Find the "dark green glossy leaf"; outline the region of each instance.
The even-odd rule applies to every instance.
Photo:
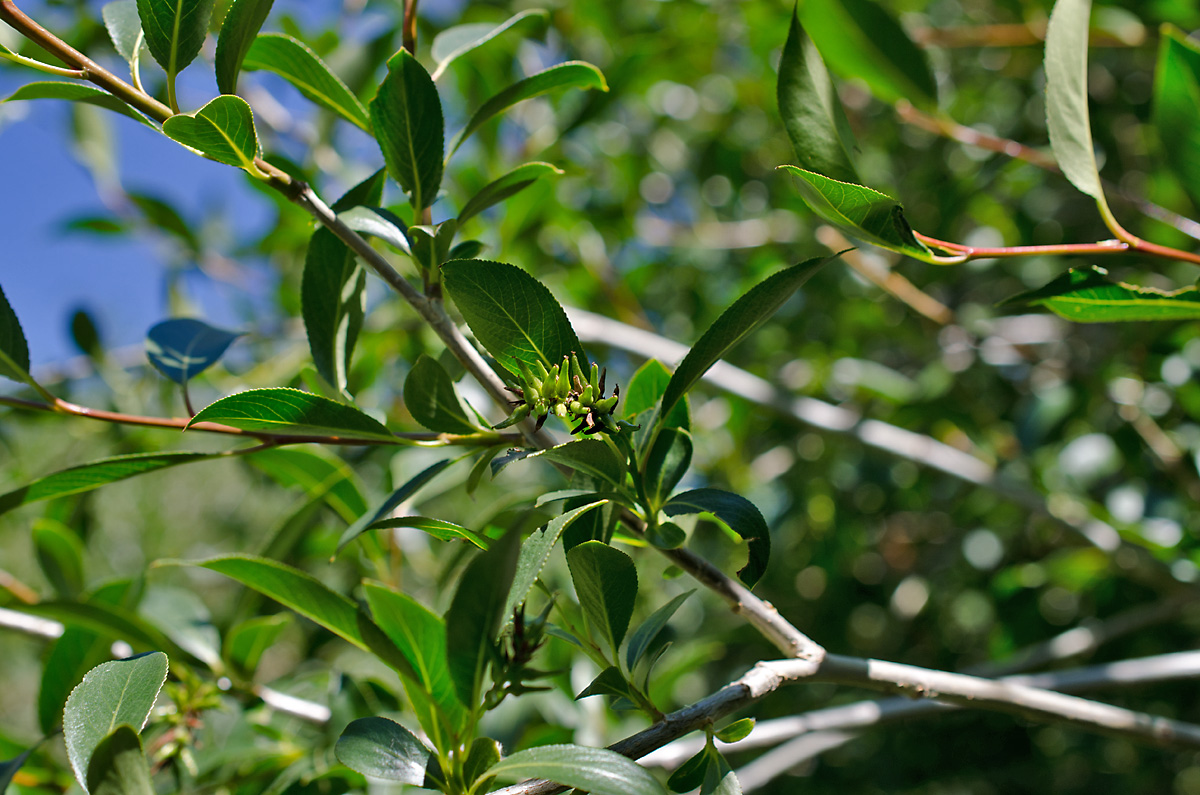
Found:
[[[668,779],[667,786],[673,791],[679,793],[691,792],[703,784],[707,770],[712,760],[710,746],[706,745],[702,750],[690,758],[674,771]]]
[[[487,540],[475,532],[454,523],[434,518],[422,516],[407,516],[381,519],[367,526],[366,531],[381,529],[408,528],[418,529],[440,540],[449,541],[459,540],[468,542],[479,549],[485,549],[489,546]]]
[[[485,260],[451,260],[442,266],[444,286],[480,343],[511,373],[519,375],[518,360],[532,365],[540,361],[546,368],[559,363],[572,352],[583,355],[583,349],[561,306],[546,287],[520,268],[504,263]]]
[[[661,522],[648,528],[646,534],[646,540],[652,545],[661,549],[674,549],[680,547],[687,539],[687,533],[676,524],[671,522]]]
[[[853,238],[927,262],[932,261],[932,252],[916,239],[904,215],[903,208],[895,199],[865,186],[840,182],[791,165],[779,166],[797,178],[796,185],[803,199],[812,211]]]
[[[119,725],[98,743],[92,755],[86,772],[87,788],[91,795],[156,795],[151,777],[150,768],[137,731],[128,725]]]
[[[502,612],[506,619],[512,615],[514,610],[525,602],[562,532],[583,514],[605,504],[607,500],[598,500],[563,513],[550,522],[546,526],[535,531],[522,543],[511,588]]]
[[[366,132],[371,133],[371,122],[367,109],[350,90],[309,47],[292,37],[279,33],[265,33],[257,36],[246,54],[242,67],[247,70],[266,70],[276,73],[292,84],[307,98],[322,107],[335,113]]]
[[[363,514],[343,533],[338,543],[337,552],[340,553],[342,549],[371,525],[389,516],[396,507],[413,496],[421,488],[452,463],[454,459],[445,459],[427,467],[396,490],[374,510]]]
[[[429,75],[416,59],[403,49],[388,61],[388,73],[369,106],[372,129],[381,146],[389,174],[409,193],[415,217],[419,218],[423,210],[434,202],[441,182],[443,169],[444,124],[441,103],[435,86]]]
[[[1106,270],[1094,266],[1089,269],[1071,269],[1043,287],[1007,299],[1004,304],[1028,304],[1044,306],[1061,317],[1076,322],[1118,322],[1164,320],[1191,320],[1200,318],[1200,290],[1192,286],[1169,292],[1109,280]]]
[[[1080,191],[1096,200],[1103,210],[1107,209],[1091,136],[1087,88],[1087,58],[1091,1],[1087,0],[1057,0],[1052,11],[1046,33],[1045,60],[1047,126],[1052,151],[1064,175]]]
[[[125,115],[150,127],[156,129],[151,122],[124,102],[113,95],[96,87],[79,83],[56,81],[42,81],[28,84],[23,86],[1,102],[8,102],[41,99],[56,99],[93,105]]]
[[[483,104],[470,119],[465,127],[453,138],[446,154],[447,159],[458,149],[467,138],[489,120],[517,103],[557,90],[571,88],[609,90],[601,71],[591,64],[580,61],[572,61],[556,65],[519,81],[498,93]]]
[[[397,439],[385,426],[356,408],[292,388],[264,388],[244,391],[218,400],[198,412],[189,423],[189,427],[199,422],[214,422],[250,431],[262,431],[283,436],[331,436],[343,439],[356,439],[393,442]]]
[[[854,140],[837,94],[819,52],[800,24],[797,14],[793,13],[790,28],[780,61],[777,94],[779,111],[802,168],[844,182],[861,183],[853,164]]]
[[[623,482],[625,471],[625,465],[605,442],[597,439],[578,439],[555,447],[532,452],[520,451],[506,455],[491,462],[493,477],[509,465],[517,461],[540,458],[567,466],[578,471],[603,480],[610,484],[620,486]]]
[[[739,579],[752,588],[766,570],[770,554],[770,540],[769,529],[761,513],[753,504],[739,495],[717,489],[703,488],[686,492],[676,496],[666,503],[662,510],[669,516],[674,516],[701,513],[711,513],[748,543],[748,563],[738,573]]]
[[[937,105],[937,86],[924,52],[914,44],[883,4],[870,0],[800,0],[798,11],[800,20],[820,50],[825,62],[838,74],[863,80],[878,98],[889,103],[904,99],[919,107],[934,109]]]
[[[487,774],[510,779],[543,778],[596,795],[665,795],[665,790],[651,774],[635,762],[615,752],[604,749],[572,745],[549,745],[527,749],[513,754],[492,767]]]
[[[345,521],[350,524],[367,511],[368,505],[360,489],[356,473],[347,462],[323,448],[314,446],[267,449],[247,457],[248,463],[261,470],[284,488],[300,488],[311,498],[321,499]]]
[[[582,691],[575,698],[577,700],[596,695],[607,695],[634,700],[633,691],[621,672],[616,666],[610,666],[604,670]]]
[[[301,308],[314,365],[327,382],[343,393],[346,389],[349,367],[364,317],[366,272],[354,253],[328,229],[322,227],[314,231],[307,250],[301,285]],[[340,214],[362,205],[375,205],[381,200],[385,174],[381,169],[351,189],[334,204],[332,209]]]
[[[466,240],[453,246],[448,253],[447,260],[454,259],[470,259],[474,258],[486,248],[485,244],[477,240]]]
[[[486,23],[471,23],[454,26],[443,31],[434,38],[431,48],[431,56],[437,65],[431,79],[436,80],[455,59],[485,44],[526,19],[545,20],[548,16],[548,12],[541,9],[527,9],[516,14],[500,24]]]
[[[273,0],[234,0],[225,17],[219,33],[215,56],[215,68],[218,90],[223,94],[236,94],[238,77],[244,60],[273,5]]]
[[[425,779],[425,768],[431,752],[418,738],[400,724],[384,717],[366,717],[351,722],[342,733],[335,746],[335,754],[340,762],[353,770],[368,776],[400,783],[421,786]]]
[[[223,657],[239,675],[246,679],[252,679],[263,654],[292,623],[292,616],[288,613],[279,613],[274,615],[253,617],[232,627],[225,636],[223,644]]]
[[[150,652],[132,658],[104,663],[89,671],[67,700],[63,718],[63,735],[72,768],[81,784],[88,780],[89,764],[98,745],[118,726],[125,724],[138,731],[145,726],[158,694],[165,681],[168,669],[167,656],[161,652]]]
[[[754,287],[736,301],[714,322],[689,351],[672,376],[664,393],[655,424],[662,425],[658,418],[669,416],[676,404],[694,385],[710,367],[738,343],[772,316],[829,258],[814,258],[774,274]]]
[[[700,790],[700,795],[742,795],[742,790],[739,782],[731,767],[721,754],[713,747],[712,754],[713,762],[708,767],[705,774],[705,778]]]
[[[446,371],[434,358],[421,354],[404,382],[403,396],[405,404],[415,420],[425,427],[434,431],[457,434],[473,434],[479,430],[470,420],[462,405],[454,385]]]
[[[89,491],[120,480],[174,466],[221,457],[221,453],[172,452],[168,453],[149,453],[118,456],[72,467],[40,478],[23,487],[0,496],[0,514],[29,503]]]
[[[83,564],[83,543],[73,530],[60,522],[45,517],[34,520],[32,533],[35,550],[42,572],[55,589],[60,598],[72,598],[82,590],[84,585]]]
[[[715,733],[716,738],[723,742],[728,743],[735,743],[747,737],[752,731],[755,725],[755,719],[751,718],[745,718],[734,722]]]
[[[579,600],[590,625],[600,631],[608,642],[615,660],[628,628],[637,593],[637,578],[635,565],[628,555],[599,541],[588,541],[571,548],[567,554],[567,561]]]
[[[147,332],[145,343],[148,358],[153,366],[171,380],[180,384],[185,383],[217,362],[233,342],[243,334],[213,327],[202,321],[190,318],[179,318],[159,322]]]
[[[626,665],[628,670],[632,671],[650,648],[659,634],[666,626],[675,613],[695,590],[693,589],[675,597],[665,605],[657,610],[633,631],[626,648]]]
[[[493,656],[496,638],[504,617],[502,613],[512,584],[520,547],[520,533],[512,531],[492,543],[489,549],[476,555],[464,569],[446,618],[448,667],[460,700],[471,709],[477,702],[485,670]]]
[[[438,712],[454,731],[458,731],[464,725],[467,715],[451,677],[447,654],[446,626],[443,620],[410,597],[381,583],[366,581],[364,585],[364,593],[375,621],[406,658],[417,675],[413,683],[422,689],[436,708],[434,713],[420,716],[427,732],[437,731]]]
[[[652,506],[660,506],[686,473],[691,463],[693,448],[691,437],[687,431],[675,428],[665,428],[658,435],[647,459],[644,477],[646,492]]]
[[[106,28],[118,54],[133,66],[138,62],[140,49],[145,44],[136,0],[113,0],[102,7],[102,17]]]
[[[83,354],[97,360],[102,359],[104,355],[104,344],[94,318],[90,313],[81,309],[76,311],[71,315],[70,330],[72,341]]]
[[[468,219],[524,189],[540,178],[551,174],[560,175],[566,172],[551,164],[542,162],[530,162],[517,167],[484,187],[464,205],[458,217],[459,224],[465,223]]]
[[[489,737],[478,737],[472,743],[463,766],[463,776],[468,785],[472,785],[485,778],[486,771],[501,760],[502,754],[502,748],[499,742]],[[490,788],[485,780],[480,782],[478,792],[487,792]]]
[[[137,6],[148,48],[155,59],[171,78],[179,73],[199,54],[208,30],[214,0],[138,0]]]
[[[239,97],[230,95],[223,95],[212,100],[199,110],[192,113],[174,115],[163,124],[163,132],[172,139],[200,152],[210,158],[229,165],[244,169],[252,175],[258,176],[262,174],[254,163],[259,154],[259,144],[254,125],[253,113],[248,103]]]
[[[1167,25],[1163,28],[1154,80],[1154,97],[1153,114],[1154,126],[1161,144],[1161,153],[1190,197],[1194,206],[1200,207],[1200,47],[1177,28]]]

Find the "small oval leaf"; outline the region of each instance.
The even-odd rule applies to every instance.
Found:
[[[251,107],[238,96],[226,95],[216,98],[194,113],[173,115],[163,123],[163,132],[170,138],[214,160],[243,169],[253,176],[261,177],[262,173],[254,163],[260,152]]]
[[[335,746],[335,754],[340,762],[353,770],[368,776],[409,785],[420,786],[424,783],[426,765],[431,752],[413,733],[394,721],[381,717],[368,717],[352,721],[342,733]]]
[[[145,344],[147,355],[152,365],[172,381],[182,385],[217,362],[232,343],[243,334],[213,327],[199,320],[188,318],[179,318],[161,322],[152,327],[147,333]]]

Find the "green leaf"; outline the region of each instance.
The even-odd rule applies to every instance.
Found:
[[[633,420],[645,412],[655,407],[665,392],[673,374],[662,363],[655,359],[649,359],[634,374],[627,387],[622,393],[623,411],[626,419]],[[679,401],[662,423],[663,427],[676,427],[686,429],[690,427],[687,404],[685,399]]]
[[[409,193],[416,219],[435,199],[442,179],[443,167],[444,124],[441,103],[435,86],[428,73],[412,55],[402,49],[388,61],[388,72],[369,108],[372,129],[380,144],[389,174]]]
[[[151,776],[149,765],[138,734],[130,725],[120,725],[97,744],[86,771],[87,788],[91,795],[156,795]]]
[[[755,725],[755,719],[751,718],[745,718],[734,722],[719,731],[715,732],[715,736],[724,743],[735,743],[747,737],[752,731]]]
[[[33,752],[36,748],[29,748],[12,759],[0,761],[0,795],[3,795],[21,767]]]
[[[368,525],[365,530],[402,528],[406,527],[418,529],[440,540],[447,541],[463,540],[480,549],[488,549],[488,541],[477,533],[457,524],[443,520],[424,516],[407,516],[381,519]]]
[[[304,448],[292,447],[263,450],[247,457],[248,463],[265,473],[283,488],[300,488],[311,498],[321,499],[349,525],[369,509],[360,489],[355,471],[348,463],[324,448],[314,446]]]
[[[153,129],[157,129],[150,121],[114,95],[95,87],[79,83],[60,81],[40,81],[24,85],[1,102],[8,102],[41,99],[56,99],[89,104],[122,114],[142,123]]]
[[[213,327],[199,320],[188,318],[178,318],[159,322],[147,332],[145,343],[148,358],[154,367],[175,383],[183,384],[217,362],[232,343],[243,334]]]
[[[1161,153],[1196,207],[1200,207],[1200,47],[1177,28],[1166,24],[1162,31],[1154,80],[1153,122],[1161,144]]]
[[[364,413],[350,406],[295,389],[287,388],[265,388],[245,391],[220,399],[200,410],[189,422],[188,427],[200,422],[214,422],[249,431],[262,431],[283,436],[332,436],[341,439],[354,439],[389,442],[395,442],[396,438],[385,426]]]
[[[703,488],[683,493],[674,497],[664,505],[663,510],[668,516],[673,516],[703,513],[711,513],[748,543],[748,563],[736,574],[748,586],[752,588],[766,570],[770,554],[770,535],[765,519],[754,505],[741,496],[717,489]]]
[[[1044,306],[1065,319],[1077,322],[1109,322],[1187,320],[1200,318],[1200,289],[1192,286],[1173,291],[1164,291],[1109,280],[1105,269],[1093,266],[1086,269],[1071,269],[1041,288],[1017,295],[1005,300],[1004,305],[1021,303]]]
[[[489,776],[500,776],[510,779],[544,778],[569,787],[575,787],[595,795],[665,795],[665,790],[651,774],[635,762],[615,752],[604,749],[572,745],[548,745],[528,749],[514,753],[488,770]]]
[[[140,612],[145,619],[169,638],[179,647],[203,663],[215,672],[221,673],[220,637],[217,628],[213,625],[210,611],[198,595],[187,588],[163,584],[152,584],[140,604]]]
[[[721,754],[714,748],[712,752],[713,762],[706,770],[704,782],[701,787],[700,795],[742,795],[742,790],[739,782],[731,767]]]
[[[1091,0],[1059,0],[1054,5],[1046,32],[1045,61],[1047,125],[1052,152],[1067,179],[1080,191],[1096,200],[1103,213],[1107,214],[1107,207],[1096,160],[1090,127],[1087,90],[1087,57]]]
[[[165,681],[168,669],[167,656],[161,652],[150,652],[132,658],[104,663],[89,671],[67,700],[63,718],[63,734],[69,759],[78,781],[86,787],[88,781],[89,763],[102,740],[118,726],[125,724],[139,731],[145,726],[158,694]]]
[[[662,504],[686,473],[691,463],[693,448],[691,437],[687,431],[675,428],[666,428],[659,433],[647,458],[644,480],[646,491],[651,505],[656,507]]]
[[[443,367],[433,358],[422,354],[412,368],[404,383],[403,396],[405,404],[415,420],[423,426],[434,431],[457,434],[473,434],[479,430],[469,419],[462,405],[453,383]]]
[[[477,786],[476,791],[485,792],[491,789],[484,780],[487,770],[500,761],[502,756],[502,748],[499,742],[489,737],[477,737],[472,743],[463,766],[463,777],[469,786]]]
[[[477,704],[484,672],[494,653],[496,637],[504,617],[502,613],[512,584],[519,552],[520,536],[516,531],[511,531],[492,543],[489,549],[475,556],[465,567],[446,617],[448,667],[457,693],[462,703],[472,710]]]
[[[456,733],[464,726],[467,715],[450,674],[447,652],[446,626],[443,620],[410,597],[381,583],[367,581],[362,588],[375,621],[408,661],[417,676],[412,682],[423,690],[452,729]],[[422,716],[422,723],[428,733],[436,730],[438,718],[434,715]]]
[[[519,375],[518,360],[531,365],[540,362],[545,368],[560,363],[572,352],[582,355],[583,349],[561,306],[545,286],[520,268],[504,263],[485,260],[451,260],[442,266],[444,286],[480,343],[511,373]]]
[[[484,210],[519,192],[540,178],[549,174],[560,175],[566,172],[551,164],[542,162],[532,162],[521,165],[485,186],[464,205],[457,219],[460,225]]]
[[[263,654],[292,623],[292,616],[288,613],[280,613],[269,616],[257,616],[239,623],[230,629],[225,636],[223,644],[223,658],[243,679],[252,680]]]
[[[634,562],[628,555],[599,541],[588,541],[571,548],[567,554],[567,561],[580,603],[591,626],[601,631],[611,647],[613,659],[617,657],[631,618],[637,591],[637,577]]]
[[[300,91],[304,96],[318,105],[335,113],[366,132],[371,133],[371,121],[367,109],[339,77],[305,44],[289,36],[279,33],[265,33],[257,36],[246,54],[242,68],[249,70],[267,70],[280,75]]]
[[[169,79],[184,69],[200,52],[208,29],[214,0],[138,0],[137,6],[148,48],[155,59],[167,73]]]
[[[667,786],[673,791],[679,793],[689,792],[703,785],[706,773],[712,760],[710,750],[712,746],[707,744],[702,750],[690,758],[674,771],[668,779]]]
[[[578,88],[583,89],[596,89],[607,92],[608,86],[600,70],[591,64],[580,61],[569,61],[549,68],[517,82],[490,98],[475,112],[466,125],[451,142],[446,155],[447,159],[458,149],[467,138],[489,120],[517,103],[560,89]]]
[[[601,479],[619,487],[623,482],[625,471],[625,464],[606,443],[598,439],[579,439],[554,447],[532,452],[519,451],[494,460],[491,464],[493,477],[509,465],[517,461],[539,458],[567,466],[575,470]]]
[[[139,59],[139,53],[145,41],[138,12],[136,0],[114,0],[105,4],[101,11],[103,20],[117,53],[134,67]]]
[[[865,186],[841,182],[791,165],[779,166],[798,178],[796,185],[803,199],[812,211],[850,236],[868,243],[927,262],[933,261],[933,255],[926,246],[916,239],[904,215],[903,208],[895,199]]]
[[[777,89],[777,99],[780,113],[802,168],[847,183],[861,183],[853,163],[854,140],[834,86],[819,53],[794,12],[780,62]]]
[[[352,208],[338,214],[338,218],[350,228],[362,234],[374,236],[405,255],[412,256],[411,245],[407,235],[407,227],[402,220],[385,208],[360,206]]]
[[[514,578],[502,614],[506,619],[513,614],[514,610],[525,602],[559,538],[562,532],[574,522],[579,516],[607,503],[607,500],[597,500],[564,513],[549,522],[546,526],[535,531],[522,543],[516,566]]]
[[[225,17],[218,36],[215,57],[215,68],[218,90],[223,94],[236,94],[238,78],[244,60],[273,5],[273,0],[234,0]]]
[[[0,514],[29,503],[89,491],[120,480],[178,465],[221,457],[222,453],[176,452],[135,454],[112,457],[80,465],[56,472],[38,479],[25,486],[0,496]]]
[[[301,308],[313,361],[319,373],[341,393],[346,390],[349,367],[365,313],[366,270],[359,263],[356,254],[329,230],[323,227],[314,231],[307,250],[301,285]],[[386,175],[381,169],[349,190],[332,207],[335,212],[345,212],[364,204],[377,204],[381,199]]]
[[[163,123],[163,132],[170,138],[214,160],[243,169],[257,178],[263,175],[254,162],[259,153],[259,145],[250,106],[240,96],[224,95],[212,100],[194,113],[173,115]]]
[[[349,724],[338,739],[334,750],[338,760],[351,769],[367,776],[420,787],[425,781],[425,769],[431,752],[418,738],[400,724],[383,717],[359,718]]]
[[[663,395],[655,423],[658,427],[663,424],[660,418],[669,416],[676,403],[686,394],[711,366],[742,340],[772,316],[829,258],[814,258],[774,274],[758,284],[736,301],[714,322],[689,351],[672,376]]]
[[[69,527],[55,520],[44,518],[34,520],[32,534],[37,557],[43,573],[55,589],[60,598],[72,598],[84,588],[83,561],[84,546],[77,534]]]
[[[633,701],[635,697],[632,689],[618,667],[610,666],[602,671],[588,686],[575,697],[576,700],[597,695],[608,695]]]
[[[529,9],[520,12],[498,25],[491,23],[471,23],[455,26],[442,31],[434,38],[431,48],[431,56],[437,65],[431,76],[435,81],[455,59],[485,44],[522,21],[531,18],[542,20],[548,19],[549,13],[542,9]]]
[[[446,459],[429,466],[412,478],[395,491],[374,510],[359,517],[343,534],[338,542],[337,553],[341,552],[351,541],[363,532],[371,525],[389,516],[396,507],[413,496],[420,489],[454,461],[454,459]]]
[[[840,75],[863,80],[878,98],[890,104],[904,98],[919,107],[931,110],[937,107],[937,86],[924,52],[915,45],[883,5],[872,0],[800,0],[798,11],[800,20],[832,70]]]
[[[630,637],[626,649],[626,665],[628,670],[632,671],[637,664],[651,647],[654,641],[680,607],[694,591],[694,589],[678,595],[662,607],[657,610],[640,625],[636,628]]]
[[[415,677],[410,665],[383,633],[356,604],[346,597],[333,591],[309,574],[273,560],[243,555],[231,555],[183,565],[195,565],[221,573],[280,603],[361,649],[373,653],[383,662],[404,675]]]

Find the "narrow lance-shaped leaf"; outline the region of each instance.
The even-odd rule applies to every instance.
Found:
[[[479,430],[470,420],[462,406],[453,383],[443,367],[431,357],[421,354],[404,382],[403,396],[405,404],[415,420],[428,429],[439,432],[459,434],[472,434]]]
[[[388,73],[369,106],[372,129],[380,144],[389,174],[408,192],[416,218],[434,201],[442,179],[443,167],[444,123],[441,103],[435,86],[428,73],[412,55],[402,49],[388,61]]]
[[[20,322],[2,290],[0,288],[0,375],[21,382],[28,382],[30,362],[28,346]]]
[[[408,528],[418,529],[437,539],[445,541],[464,541],[480,549],[488,549],[488,543],[485,537],[465,527],[448,521],[426,516],[404,516],[381,519],[367,526],[365,530]]]
[[[663,510],[668,516],[674,516],[701,513],[711,513],[747,542],[748,552],[748,561],[745,567],[737,572],[739,578],[748,586],[752,587],[761,578],[767,567],[771,547],[769,529],[761,513],[753,504],[739,495],[716,489],[702,488],[683,493],[674,497],[664,505]]]
[[[521,450],[497,459],[491,463],[493,477],[509,465],[518,461],[539,458],[566,466],[577,471],[597,478],[615,486],[621,485],[626,470],[625,463],[613,451],[611,447],[601,440],[584,438],[569,442],[550,448],[529,452]]]
[[[366,132],[372,132],[368,110],[338,76],[305,44],[289,36],[278,33],[265,33],[257,36],[246,54],[242,67],[247,70],[266,70],[276,73],[292,84],[307,98],[320,106],[337,114]]]
[[[1096,201],[1103,214],[1109,215],[1096,160],[1090,126],[1087,90],[1087,57],[1091,1],[1087,0],[1059,0],[1054,5],[1047,28],[1045,54],[1047,124],[1052,151],[1063,173],[1076,188]]]
[[[648,651],[659,634],[666,626],[675,613],[695,590],[693,589],[675,597],[665,605],[657,610],[648,618],[632,633],[626,648],[626,661],[627,669],[631,671]]]
[[[1196,207],[1200,207],[1200,47],[1176,27],[1168,25],[1163,28],[1154,80],[1154,99],[1153,112],[1154,126],[1161,144],[1162,155],[1185,189]]]
[[[214,160],[243,169],[257,178],[266,178],[253,161],[259,156],[259,145],[250,106],[240,96],[224,95],[214,99],[194,113],[173,115],[163,125],[163,132],[175,141],[189,147]]]
[[[572,352],[582,355],[583,349],[561,306],[546,287],[520,268],[506,263],[484,260],[451,260],[442,266],[444,286],[480,343],[512,374],[520,375],[519,361],[529,365],[540,363],[547,368],[562,361]]]
[[[54,587],[60,598],[73,598],[84,588],[83,543],[74,530],[60,522],[45,517],[34,520],[32,535],[38,562],[46,578]]]
[[[329,436],[341,439],[357,439],[384,442],[397,442],[396,437],[383,425],[368,415],[350,406],[296,389],[286,388],[265,388],[244,391],[218,400],[202,409],[190,420],[188,427],[200,422],[214,422],[249,431],[260,431],[283,436]]]
[[[25,486],[0,496],[0,514],[29,503],[89,491],[120,480],[174,466],[221,457],[222,453],[171,452],[138,454],[112,457],[58,471],[38,479]]]
[[[1,102],[8,102],[41,99],[56,99],[89,104],[122,114],[152,128],[157,129],[149,120],[114,95],[95,87],[83,84],[57,81],[40,81],[24,85]]]
[[[829,258],[814,258],[772,275],[742,296],[716,320],[689,351],[672,376],[663,395],[658,418],[668,416],[675,405],[716,361],[720,359],[739,342],[770,318]]]
[[[213,0],[138,0],[137,7],[148,48],[155,59],[171,79],[188,65],[199,54],[207,32],[213,6]]]
[[[844,182],[861,183],[853,164],[854,141],[834,86],[819,52],[804,30],[794,12],[780,62],[777,89],[777,99],[780,113],[802,168]]]
[[[513,583],[507,598],[503,613],[506,618],[511,616],[516,608],[525,602],[562,532],[568,527],[581,515],[606,504],[608,500],[597,500],[564,513],[548,523],[545,527],[535,531],[522,543],[516,567]]]
[[[530,162],[517,167],[484,187],[464,205],[458,217],[459,224],[524,189],[540,178],[549,174],[560,175],[566,172],[551,164],[542,162]]]
[[[148,330],[145,342],[148,357],[152,365],[175,383],[183,384],[217,362],[232,343],[243,334],[213,327],[199,320],[188,318],[179,318],[160,322]]]
[[[637,578],[635,565],[628,555],[599,541],[588,541],[571,548],[567,555],[567,561],[579,600],[590,625],[601,632],[611,647],[613,659],[617,657],[631,618],[637,591]]]
[[[1173,291],[1165,291],[1113,281],[1107,278],[1107,270],[1094,266],[1086,269],[1072,269],[1041,288],[1014,296],[1006,300],[1002,304],[1028,304],[1044,306],[1065,319],[1077,322],[1107,322],[1173,320],[1192,320],[1200,318],[1200,289],[1192,286]]]
[[[138,733],[128,725],[120,725],[100,741],[91,757],[86,774],[87,790],[93,795],[155,795],[149,764]]]
[[[803,0],[799,5],[799,19],[818,46],[825,61],[838,74],[863,80],[875,95],[887,103],[905,99],[917,106],[932,110],[937,104],[937,87],[924,52],[914,44],[883,4],[872,0]]]
[[[691,463],[693,448],[691,437],[687,431],[676,428],[664,428],[658,436],[648,455],[644,475],[647,496],[652,506],[661,505],[686,473]]]
[[[151,652],[132,658],[104,663],[91,670],[72,692],[66,703],[63,721],[63,733],[69,759],[77,779],[86,788],[90,760],[98,745],[118,726],[125,724],[139,732],[148,719],[158,694],[165,681],[168,669],[167,656],[161,652]]]
[[[144,37],[138,12],[136,0],[114,0],[102,6],[102,17],[106,28],[118,54],[130,64],[132,70],[136,72],[140,51],[144,43]]]
[[[666,795],[666,791],[651,774],[635,762],[613,751],[603,749],[572,745],[548,745],[517,752],[499,762],[487,771],[487,775],[512,779],[543,778],[596,795]]]
[[[516,83],[503,90],[485,102],[474,114],[463,129],[453,138],[446,155],[447,159],[458,149],[467,138],[489,120],[515,104],[559,89],[575,88],[608,91],[608,87],[602,73],[594,65],[581,61],[571,61],[551,67]]]
[[[234,0],[226,15],[219,32],[215,56],[215,68],[218,90],[223,94],[236,94],[238,76],[246,56],[273,5],[273,0]]]
[[[376,508],[372,511],[364,513],[344,532],[338,542],[337,553],[373,524],[388,517],[399,505],[414,496],[418,491],[452,463],[456,459],[445,459],[431,465],[407,481],[391,494]]]
[[[431,56],[437,65],[431,76],[433,80],[437,80],[450,64],[459,57],[485,44],[526,19],[545,20],[548,16],[548,12],[542,9],[528,9],[518,13],[498,25],[490,23],[470,23],[448,28],[435,37],[431,46]]]
[[[791,165],[779,166],[797,178],[796,185],[806,204],[821,218],[834,225],[853,238],[927,262],[934,262],[933,256],[926,246],[916,239],[904,215],[903,207],[892,197],[865,186],[841,182]]]
[[[426,765],[431,752],[413,733],[394,721],[381,717],[367,717],[352,721],[341,734],[334,748],[338,761],[355,771],[371,777],[420,787],[424,782]]]

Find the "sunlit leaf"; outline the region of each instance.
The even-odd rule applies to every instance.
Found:
[[[244,100],[237,96],[223,95],[212,100],[196,112],[187,114],[176,114],[163,123],[163,132],[170,138],[200,152],[210,158],[229,165],[244,169],[252,175],[259,177],[262,173],[254,163],[259,154],[259,145],[251,108]]]
[[[272,7],[274,0],[234,0],[224,19],[219,33],[215,55],[215,68],[218,90],[223,94],[236,94],[238,76],[248,52]]]
[[[214,422],[249,431],[260,431],[287,436],[323,436],[385,442],[393,442],[397,439],[386,427],[366,414],[350,406],[306,392],[289,388],[265,388],[244,391],[215,401],[199,411],[189,422],[189,427],[200,422]]]
[[[341,734],[334,748],[338,761],[355,771],[371,777],[420,787],[424,783],[426,763],[431,752],[418,738],[400,724],[384,717],[366,717],[351,722]]]
[[[598,795],[665,795],[666,791],[651,774],[635,762],[615,752],[604,749],[572,745],[549,745],[527,749],[514,753],[488,770],[488,775],[510,779],[543,778]]]
[[[625,473],[625,464],[613,451],[611,447],[601,440],[584,438],[572,441],[550,448],[534,451],[517,450],[491,462],[493,477],[509,465],[518,461],[540,458],[551,462],[558,463],[617,486],[622,485]]]
[[[372,129],[380,144],[389,173],[409,195],[416,216],[433,203],[442,179],[443,165],[442,158],[444,138],[442,107],[436,88],[428,73],[412,55],[402,49],[388,61],[388,72],[369,108]]]
[[[437,65],[431,77],[436,80],[455,59],[485,44],[526,19],[544,20],[549,16],[547,11],[540,9],[527,9],[516,14],[500,24],[486,23],[471,23],[454,26],[443,31],[435,37],[431,46],[431,56]]]
[[[41,81],[24,85],[0,102],[7,102],[42,99],[54,99],[85,103],[119,113],[142,123],[155,130],[154,125],[146,118],[117,97],[101,89],[86,84],[61,81]]]
[[[1200,47],[1176,27],[1164,26],[1159,49],[1154,81],[1154,101],[1153,110],[1154,128],[1161,143],[1162,155],[1192,200],[1194,206],[1200,207]]]
[[[1076,322],[1111,322],[1167,320],[1192,320],[1200,318],[1200,290],[1194,285],[1174,291],[1165,291],[1113,281],[1107,278],[1107,270],[1094,266],[1090,268],[1073,268],[1041,288],[1011,297],[1004,304],[1028,304],[1044,306],[1061,317]]]
[[[199,53],[207,33],[214,2],[210,0],[138,0],[137,6],[147,45],[152,55],[171,78],[184,69]]]
[[[512,615],[513,610],[525,602],[562,532],[583,514],[606,504],[607,500],[598,500],[565,512],[548,523],[545,527],[535,531],[522,543],[511,588],[503,612],[506,618]]]
[[[322,500],[346,522],[351,523],[365,512],[368,506],[360,488],[355,471],[348,463],[324,448],[312,446],[267,449],[247,457],[248,463],[262,471],[284,488],[300,488],[310,497]]]
[[[531,162],[519,166],[484,187],[463,206],[458,218],[460,224],[488,208],[519,192],[540,178],[549,174],[560,175],[566,172],[551,164],[542,162]]]
[[[105,4],[101,10],[103,21],[118,54],[133,66],[139,59],[139,52],[144,43],[144,38],[136,0],[114,0]]]
[[[443,520],[424,516],[406,516],[381,519],[367,526],[366,531],[381,529],[411,528],[418,529],[437,539],[447,541],[465,541],[480,549],[486,549],[488,544],[485,538],[463,526]]]
[[[306,98],[338,115],[367,132],[372,132],[368,110],[337,75],[305,44],[289,36],[277,32],[257,35],[245,56],[242,68],[246,70],[268,70],[281,76],[298,89]]]

